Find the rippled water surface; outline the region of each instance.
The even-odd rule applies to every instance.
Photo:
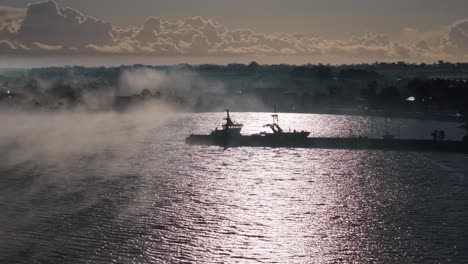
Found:
[[[230,149],[184,145],[184,138],[192,132],[208,133],[222,117],[222,113],[179,115],[149,133],[144,139],[132,143],[132,148],[107,149],[93,155],[79,155],[56,161],[25,161],[0,167],[0,263],[47,263],[59,262],[176,263],[350,263],[468,263],[468,192],[467,188],[468,160],[467,155],[406,152],[363,151],[309,149],[236,148]],[[280,121],[286,129],[310,130],[314,136],[382,135],[385,121],[376,118],[373,130],[369,118],[340,116],[281,114]],[[462,134],[453,124],[410,120],[390,120],[389,131],[403,138],[429,138],[432,129],[445,128],[448,138],[459,139]],[[268,114],[234,113],[234,117],[245,124],[244,132],[248,134],[263,130],[262,125],[270,120]]]

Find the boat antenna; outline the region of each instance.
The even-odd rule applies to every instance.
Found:
[[[224,124],[224,129],[226,129],[226,130],[232,126],[234,125],[234,124],[230,118],[230,113],[228,108],[226,108],[227,117],[225,118],[226,122],[225,126]]]
[[[272,116],[273,120],[273,124],[278,123],[279,123],[278,115],[277,112],[276,108],[276,104],[274,104],[274,114]]]

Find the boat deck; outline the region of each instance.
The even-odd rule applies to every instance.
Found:
[[[331,138],[315,137],[301,138],[274,136],[266,136],[256,135],[228,137],[215,137],[207,135],[190,135],[186,140],[186,144],[197,145],[212,145],[226,147],[276,147],[299,148],[345,149],[385,150],[425,151],[442,152],[451,152],[468,153],[468,142],[462,141],[440,141],[426,140],[404,139],[379,139],[357,138]]]

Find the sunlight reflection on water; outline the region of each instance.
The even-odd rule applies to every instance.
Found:
[[[187,262],[206,263],[321,263],[350,262],[365,263],[468,262],[466,236],[468,229],[466,203],[468,195],[463,175],[467,175],[466,156],[454,154],[435,154],[431,153],[272,148],[237,148],[227,149],[184,145],[184,138],[192,132],[208,133],[225,114],[221,113],[183,114],[152,133],[143,144],[135,145],[135,155],[108,170],[102,170],[102,164],[113,160],[97,161],[102,157],[95,157],[94,163],[84,157],[68,167],[71,173],[82,175],[78,180],[70,179],[66,184],[53,180],[54,168],[34,164],[20,168],[2,168],[1,188],[0,203],[7,213],[0,217],[3,224],[0,228],[0,261],[18,262],[144,262],[167,263]],[[368,119],[361,117],[290,114],[280,114],[280,123],[285,129],[310,130],[314,136],[348,136],[350,127],[357,134],[368,134]],[[233,119],[244,123],[244,134],[256,133],[263,129],[262,125],[271,121],[269,114],[233,113]],[[423,138],[427,137],[426,128],[441,126],[455,139],[458,131],[450,124],[405,120],[393,121],[404,125]],[[49,181],[39,185],[47,174]],[[379,128],[375,134],[384,132]]]

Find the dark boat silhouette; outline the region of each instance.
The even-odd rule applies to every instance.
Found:
[[[285,132],[279,125],[279,121],[275,106],[275,112],[272,116],[273,120],[271,124],[263,125],[269,128],[273,131],[269,133],[265,132],[251,135],[242,135],[241,132],[243,125],[232,121],[229,110],[226,110],[227,116],[225,119],[226,123],[222,125],[222,129],[217,128],[208,135],[199,135],[191,134],[186,140],[186,144],[201,145],[217,145],[226,147],[247,146],[279,146],[300,145],[306,140],[310,133],[306,131],[293,131]]]
[[[211,132],[210,136],[215,137],[219,137],[236,136],[240,135],[241,130],[244,124],[240,124],[233,121],[230,117],[229,109],[226,109],[227,117],[223,120],[226,120],[226,123],[222,125],[222,129],[220,129],[216,128],[215,130]]]
[[[241,132],[243,125],[233,122],[227,109],[226,123],[222,125],[222,129],[217,128],[208,135],[200,135],[192,134],[186,138],[186,143],[192,145],[209,145],[220,146],[225,148],[232,147],[275,147],[298,148],[348,149],[377,150],[393,150],[416,151],[451,152],[468,153],[468,138],[466,135],[463,140],[457,141],[446,140],[437,133],[432,140],[406,139],[397,139],[388,133],[385,134],[382,139],[377,139],[364,137],[354,138],[308,137],[311,132],[303,131],[286,132],[278,125],[278,115],[275,108],[275,112],[272,116],[274,122],[263,126],[268,127],[273,131],[271,133],[263,132],[257,134],[247,135],[242,135]]]

